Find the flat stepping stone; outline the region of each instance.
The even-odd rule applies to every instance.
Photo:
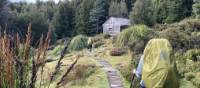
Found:
[[[104,71],[105,70],[106,71],[108,80],[109,82],[110,88],[124,88],[121,78],[118,74],[116,69],[113,68],[111,64],[107,61],[103,59],[99,58],[95,58],[96,61],[100,64]],[[90,53],[91,56],[93,54],[90,52],[86,52],[89,53]]]
[[[103,68],[107,73],[108,80],[109,82],[110,88],[124,88],[120,77],[118,74],[116,69],[114,69],[110,63],[104,60],[100,59],[95,59],[105,68]]]

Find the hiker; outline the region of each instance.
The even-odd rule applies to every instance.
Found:
[[[179,88],[178,86],[178,82],[176,73],[176,71],[177,73],[174,59],[172,58],[171,57],[172,48],[168,40],[164,39],[153,39],[149,41],[146,46],[142,56],[141,56],[137,69],[133,71],[137,78],[141,78],[141,80],[140,84],[142,88]]]
[[[91,53],[92,50],[92,44],[93,46],[92,42],[92,38],[89,38],[88,41],[88,48]]]

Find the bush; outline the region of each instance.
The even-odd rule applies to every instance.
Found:
[[[190,72],[188,73],[186,73],[185,76],[186,80],[190,81],[191,80],[194,78],[195,78],[195,77],[194,73]]]
[[[88,39],[87,37],[82,35],[77,35],[79,36],[74,37],[71,41],[69,45],[69,50],[72,51],[77,51],[83,49],[87,47],[87,43]]]
[[[125,53],[125,52],[126,51],[121,48],[114,48],[110,51],[110,55],[113,56],[120,56]]]
[[[176,49],[187,49],[189,46],[188,42],[189,38],[189,36],[185,31],[175,28],[171,27],[173,28],[169,28],[160,32],[159,35],[160,38],[165,38],[169,40],[172,45],[173,48]]]
[[[192,78],[192,83],[198,88],[200,88],[200,78],[194,78],[193,80]]]
[[[192,50],[188,50],[185,55],[186,58],[191,60],[196,61],[197,61],[197,55],[198,56],[200,56],[200,50],[198,49],[190,49]],[[196,60],[195,60],[195,59],[196,59]]]
[[[130,27],[121,32],[117,38],[116,42],[118,46],[122,47],[127,46],[127,45],[132,44],[136,42],[137,42],[142,39],[148,34],[149,28],[147,26],[143,25],[136,25],[131,27]]]

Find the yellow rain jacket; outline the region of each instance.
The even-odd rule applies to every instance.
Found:
[[[174,58],[171,57],[172,49],[172,48],[168,40],[164,39],[153,39],[149,41],[144,51],[144,62],[142,72],[142,79],[144,82],[146,88],[179,88],[178,86],[178,82],[176,72],[176,68]]]

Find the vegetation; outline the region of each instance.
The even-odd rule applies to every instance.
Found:
[[[94,87],[106,88],[109,86],[106,74],[98,65],[94,59],[96,57],[102,57],[110,63],[118,70],[123,80],[125,87],[129,87],[130,82],[131,70],[137,66],[140,57],[143,53],[146,43],[153,38],[164,38],[169,40],[173,47],[173,58],[176,60],[176,64],[182,88],[195,87],[200,88],[200,62],[200,20],[200,0],[61,0],[57,3],[52,0],[38,0],[34,3],[23,2],[12,2],[12,0],[0,0],[0,79],[0,88],[24,88],[47,87],[53,88],[60,87],[78,88],[82,87],[89,88],[96,88]],[[101,34],[103,29],[102,24],[111,17],[129,18],[133,25],[132,25],[124,30],[115,38],[105,34]],[[83,51],[88,45],[88,37],[92,38],[92,43],[94,56],[90,56],[87,52]],[[55,43],[61,41],[66,43],[55,44]],[[77,53],[81,53],[81,55],[76,55]]]
[[[138,0],[134,3],[134,7],[133,7],[131,12],[129,16],[130,19],[133,24],[142,24],[151,25],[149,26],[154,25],[156,17],[155,19],[155,17],[153,12],[153,8],[151,6],[151,0]]]
[[[102,30],[101,24],[102,25],[106,20],[107,11],[106,13],[107,10],[107,5],[108,7],[106,0],[96,0],[94,3],[93,9],[91,10],[90,14],[89,21],[91,25],[90,26],[91,30],[89,34],[91,35],[91,34],[95,35],[93,34],[100,33]]]
[[[192,9],[193,7],[193,13],[195,16],[195,18],[199,19],[200,17],[200,9],[199,11],[200,7],[200,1],[197,0],[195,4],[194,3]]]
[[[127,46],[130,44],[138,42],[140,39],[144,38],[144,35],[145,37],[150,29],[146,26],[144,25],[136,25],[131,27],[130,27],[126,29],[122,32],[120,33],[116,41],[116,42],[120,47]]]
[[[119,1],[121,2],[113,1],[112,1],[109,8],[109,16],[114,17],[123,17],[127,18],[128,17],[128,13],[127,4],[126,5],[125,1]]]
[[[87,37],[86,37],[82,35],[77,35],[79,36],[74,37],[71,41],[69,45],[69,50],[72,51],[77,51],[87,47],[87,43],[88,41]]]
[[[23,88],[27,88],[32,87],[30,88],[35,88],[35,84],[37,76],[36,74],[38,73],[40,67],[41,69],[41,74],[43,74],[43,68],[45,64],[46,53],[49,46],[50,41],[51,31],[49,31],[46,38],[42,37],[40,39],[39,46],[38,44],[38,49],[35,49],[32,53],[31,50],[31,36],[32,38],[31,31],[31,24],[28,29],[28,33],[27,33],[25,41],[22,45],[22,48],[20,45],[20,38],[18,34],[14,37],[8,37],[10,36],[5,34],[1,34],[2,36],[0,37],[1,43],[1,52],[0,56],[1,56],[0,60],[1,64],[1,73],[0,77],[1,79],[0,83],[0,87],[5,88],[16,88],[20,87]],[[28,73],[32,72],[31,73],[31,74]]]

